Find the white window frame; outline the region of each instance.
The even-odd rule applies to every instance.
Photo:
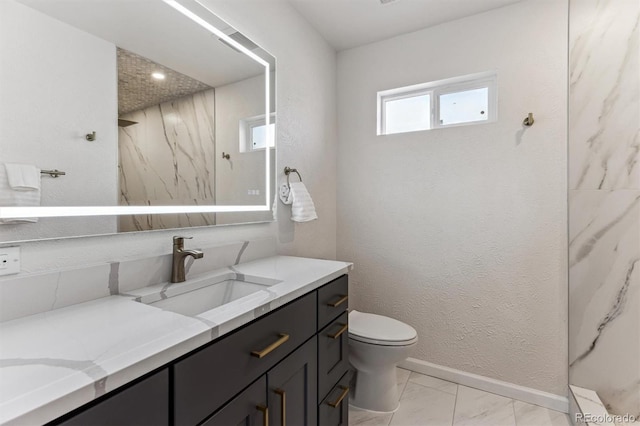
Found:
[[[489,123],[497,121],[497,73],[492,71],[441,80],[415,85],[381,91],[377,92],[377,135],[381,136],[445,128]],[[431,127],[427,129],[387,134],[386,129],[386,102],[422,95],[430,95],[430,101]],[[440,124],[440,96],[447,94],[472,90],[482,88],[488,88],[488,115],[486,120],[479,120],[461,123],[445,124]]]
[[[265,114],[241,119],[239,122],[239,149],[240,153],[259,151],[265,150],[265,147],[258,148],[254,148],[251,138],[253,128],[267,125]],[[269,115],[269,120],[268,124],[276,125],[276,117],[274,112]],[[275,140],[273,140],[274,146],[268,148],[275,148]],[[268,138],[267,143],[268,145],[269,140]]]

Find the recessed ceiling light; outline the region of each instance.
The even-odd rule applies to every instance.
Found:
[[[155,72],[151,74],[152,77],[157,80],[164,80],[165,78],[165,74],[161,72]]]

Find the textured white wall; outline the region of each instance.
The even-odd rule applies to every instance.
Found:
[[[351,291],[354,308],[395,317],[417,328],[420,340],[413,356],[430,362],[558,394],[567,394],[567,227],[566,177],[567,5],[564,0],[529,1],[338,53],[338,114],[339,120],[338,183],[338,258],[354,262]],[[497,123],[376,137],[376,91],[489,70],[498,71],[499,114]],[[528,112],[535,113],[535,126],[524,130],[521,122]]]
[[[0,56],[2,63],[0,70],[0,163],[8,162],[33,164],[42,169],[60,169],[68,175],[55,179],[44,175],[42,179],[41,204],[45,206],[98,205],[115,205],[118,199],[117,176],[117,95],[116,50],[114,45],[13,1],[1,1],[0,6]],[[116,230],[116,218],[101,218],[82,225],[45,219],[36,224],[5,225],[0,228],[0,241],[21,238],[35,238],[40,235],[58,235],[67,233],[112,232]],[[92,142],[85,141],[85,134],[97,131],[97,140]]]
[[[278,167],[291,166],[301,170],[318,209],[319,220],[311,223],[292,225],[285,209],[280,209],[278,223],[166,231],[21,243],[23,268],[25,272],[75,266],[98,262],[164,254],[171,252],[171,236],[177,233],[195,237],[189,243],[189,247],[206,246],[223,242],[274,236],[279,240],[279,253],[330,259],[335,258],[336,236],[336,124],[335,103],[336,81],[336,56],[333,50],[286,1],[278,0],[266,2],[257,0],[207,0],[207,4],[220,16],[276,57],[277,63]]]

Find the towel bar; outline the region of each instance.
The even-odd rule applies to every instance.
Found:
[[[287,185],[290,189],[290,176],[288,176],[292,173],[296,173],[298,176],[301,183],[302,181],[302,179],[300,174],[297,169],[293,168],[291,168],[287,166],[287,167],[284,168],[284,172],[287,177]]]
[[[47,174],[54,178],[58,178],[57,177],[66,175],[66,172],[57,170],[58,169],[53,169],[55,170],[41,170],[40,173],[43,174]]]

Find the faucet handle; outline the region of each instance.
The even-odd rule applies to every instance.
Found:
[[[182,249],[184,246],[184,239],[193,239],[193,237],[174,236],[173,238],[173,242],[174,248],[177,247],[178,249]]]

